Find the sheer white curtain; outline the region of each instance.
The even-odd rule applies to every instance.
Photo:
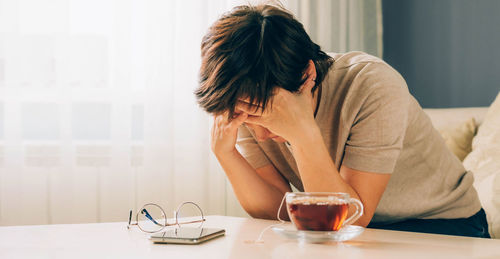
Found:
[[[211,1],[199,0],[178,1],[146,0],[0,0],[0,225],[126,221],[130,209],[136,210],[145,202],[155,202],[172,211],[182,200],[196,201],[209,214],[245,215],[235,198],[224,174],[209,151],[209,138],[210,118],[196,106],[193,91],[196,87],[200,58],[199,49],[201,38],[211,23],[222,13],[234,6],[248,1],[226,0]],[[308,30],[322,31],[321,24],[309,24]],[[318,8],[309,8],[311,18]],[[302,3],[296,12],[304,12]],[[333,19],[342,12],[331,14]],[[339,52],[345,49],[330,49]]]
[[[235,3],[231,1],[95,0],[0,0],[0,225],[120,221],[126,220],[129,209],[135,209],[147,202],[156,202],[172,211],[183,200],[195,201],[210,214],[238,214],[226,208],[236,200],[226,198],[227,186],[224,175],[209,153],[209,117],[198,108],[192,93],[197,85],[200,41],[209,24]]]
[[[305,1],[297,0],[285,0],[284,3],[297,17],[303,24],[309,34],[314,41],[321,46],[324,51],[329,52],[344,52],[356,50],[363,51],[382,58],[382,21],[381,0],[309,0]]]

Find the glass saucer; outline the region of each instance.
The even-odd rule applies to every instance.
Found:
[[[286,237],[290,239],[295,239],[309,243],[321,243],[331,241],[337,241],[337,242],[349,240],[354,238],[358,236],[366,229],[360,226],[348,225],[337,231],[309,231],[297,230],[291,223],[286,225],[280,225],[271,228],[276,233],[282,236]]]

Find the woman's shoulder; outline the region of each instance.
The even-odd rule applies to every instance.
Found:
[[[394,107],[393,112],[406,110],[410,97],[406,83],[402,76],[394,69],[389,65],[379,58],[362,52],[347,52],[349,53],[335,54],[331,55],[335,60],[336,65],[329,71],[325,87],[325,103],[335,107],[340,107],[340,116],[346,126],[351,126],[357,115],[368,114],[374,113],[378,108],[384,105],[391,105]]]
[[[347,68],[359,64],[375,63],[379,63],[386,64],[383,60],[377,57],[361,51],[350,51],[352,52],[340,53],[326,53],[334,59],[333,69],[338,69]]]
[[[380,93],[395,92],[399,92],[403,93],[408,91],[406,83],[401,74],[381,59],[366,53],[358,51],[344,53],[331,53],[329,54],[335,61],[328,74],[327,79],[328,86],[337,89],[343,89],[348,96],[350,91],[359,97],[363,96],[365,97],[376,92]]]

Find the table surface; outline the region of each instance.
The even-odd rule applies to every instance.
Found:
[[[284,238],[270,230],[266,231],[263,237],[265,243],[254,243],[262,229],[277,223],[276,221],[220,216],[208,216],[204,227],[226,228],[226,236],[197,245],[152,244],[148,239],[148,234],[143,233],[135,227],[127,231],[126,223],[106,223],[24,226],[0,227],[0,258],[161,258],[316,258],[462,258],[500,258],[500,240],[473,238],[393,231],[366,229],[363,234],[352,240],[340,243],[334,242],[319,244],[307,244]]]

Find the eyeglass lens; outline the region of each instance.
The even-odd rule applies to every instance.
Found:
[[[177,212],[177,217],[178,223],[183,224],[181,223],[186,222],[199,221],[194,223],[190,224],[190,227],[200,227],[203,223],[202,218],[203,220],[203,213],[200,207],[194,203],[190,202],[185,202],[178,207]]]
[[[140,229],[146,232],[154,232],[159,231],[165,227],[166,221],[166,216],[164,212],[158,205],[154,204],[148,204],[141,208],[138,214],[138,225]]]

